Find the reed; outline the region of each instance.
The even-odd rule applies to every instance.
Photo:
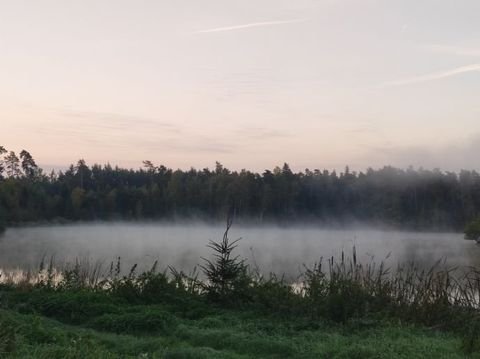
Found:
[[[264,276],[256,263],[252,269],[246,260],[233,254],[239,241],[229,241],[228,234],[230,222],[220,243],[212,242],[208,245],[213,251],[211,259],[204,259],[204,265],[188,274],[171,267],[159,272],[159,263],[155,261],[149,270],[139,272],[136,264],[127,271],[123,271],[121,257],[106,267],[103,262],[92,262],[86,258],[56,266],[54,257],[43,258],[37,271],[0,272],[0,283],[4,286],[26,290],[39,290],[70,293],[82,291],[102,293],[112,298],[121,298],[127,302],[140,304],[200,302],[224,307],[245,308],[281,315],[298,315],[315,320],[323,318],[337,322],[347,323],[350,319],[372,317],[397,318],[410,322],[417,322],[434,328],[460,328],[465,318],[477,325],[480,306],[480,270],[472,267],[448,267],[445,260],[439,260],[431,267],[426,269],[413,262],[399,264],[394,268],[389,267],[386,261],[359,263],[357,256],[357,248],[353,247],[351,253],[341,252],[340,257],[321,258],[311,266],[304,265],[303,271],[297,280],[287,281],[285,277],[272,274]],[[205,280],[199,279],[202,274]]]

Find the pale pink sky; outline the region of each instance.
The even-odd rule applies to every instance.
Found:
[[[346,0],[277,0],[239,1],[217,0],[172,2],[168,1],[85,0],[79,1],[5,1],[0,3],[0,145],[18,151],[25,148],[44,166],[65,166],[83,157],[90,163],[109,163],[138,168],[145,159],[174,168],[212,167],[217,160],[234,169],[247,168],[261,171],[288,162],[294,169],[351,167],[357,169],[384,165],[438,167],[448,170],[479,168],[478,155],[480,148],[480,26],[480,2],[473,0],[458,2],[443,0],[414,1]]]

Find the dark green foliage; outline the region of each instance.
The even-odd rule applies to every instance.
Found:
[[[13,323],[4,318],[0,318],[0,358],[8,357],[6,356],[15,350],[16,344],[16,338],[15,327]]]
[[[248,293],[249,295],[250,306],[262,312],[268,312],[287,317],[304,312],[304,298],[300,297],[294,290],[291,284],[286,281],[283,277],[279,278],[273,274],[268,278],[260,277],[256,277],[252,278]]]
[[[88,166],[83,159],[65,171],[47,176],[37,167],[31,155],[26,151],[21,151],[22,161],[4,151],[0,151],[0,227],[3,221],[7,225],[36,221],[117,219],[202,218],[210,220],[222,218],[226,210],[233,208],[237,218],[242,220],[292,222],[298,220],[311,220],[317,222],[350,223],[352,219],[368,222],[413,228],[463,229],[467,222],[480,213],[480,175],[474,171],[462,171],[458,174],[449,172],[418,170],[402,170],[390,167],[357,173],[346,170],[341,173],[317,170],[294,173],[288,165],[259,173],[247,171],[230,171],[217,162],[214,170],[207,169],[174,170],[145,161],[145,169],[133,170],[98,165]]]
[[[100,330],[118,333],[147,334],[161,334],[165,335],[173,332],[177,325],[177,319],[169,313],[164,311],[144,309],[142,311],[129,313],[115,314],[104,314],[93,319],[88,324],[88,326]]]
[[[405,326],[379,323],[373,328],[348,332],[348,326],[329,325],[311,329],[302,329],[294,324],[298,321],[294,317],[287,320],[274,320],[259,313],[251,315],[229,311],[211,316],[222,326],[207,329],[200,324],[206,320],[196,321],[183,321],[177,318],[179,325],[171,333],[163,334],[156,333],[128,335],[88,329],[78,326],[64,325],[48,318],[19,314],[13,311],[0,311],[0,318],[8,317],[15,326],[16,338],[16,345],[6,357],[27,359],[100,358],[227,358],[233,359],[260,358],[345,358],[366,356],[377,358],[463,358],[464,354],[460,350],[460,340],[452,334],[440,334],[432,331]],[[32,320],[39,322],[34,326],[41,328],[43,334],[37,336],[29,327]]]
[[[245,260],[231,254],[237,246],[236,244],[240,239],[230,241],[228,237],[228,233],[232,223],[231,217],[227,221],[227,227],[221,242],[210,241],[208,247],[213,250],[213,260],[203,258],[205,264],[201,267],[207,279],[204,287],[207,297],[212,301],[226,304],[235,302],[244,301],[251,283],[251,279],[247,272],[248,267],[245,263]]]
[[[211,348],[207,347],[195,347],[193,348],[185,348],[170,350],[164,354],[163,358],[168,359],[213,359],[220,358],[224,359],[233,358],[240,358],[236,355],[225,352],[221,352]]]
[[[480,321],[477,317],[476,320],[470,320],[465,323],[465,329],[462,338],[462,348],[465,353],[470,354],[477,352],[480,352]]]
[[[103,293],[98,293],[88,290],[78,291],[72,292],[68,290],[51,291],[47,291],[43,289],[38,289],[32,292],[18,293],[12,294],[11,301],[22,304],[19,310],[24,313],[33,313],[37,312],[49,317],[55,318],[62,321],[76,324],[83,323],[94,317],[107,313],[118,313],[120,306],[123,302],[120,298],[110,297]]]
[[[207,346],[219,350],[230,349],[242,354],[249,354],[254,357],[257,356],[264,356],[269,355],[274,357],[283,358],[293,357],[296,351],[294,347],[283,341],[271,336],[267,342],[259,333],[253,334],[244,333],[240,334],[230,330],[209,329],[205,329],[200,332],[190,330],[183,328],[177,332],[181,339],[187,340],[196,346]]]
[[[372,305],[383,298],[377,296],[368,288],[364,284],[365,275],[361,266],[356,262],[355,247],[352,261],[348,265],[342,252],[342,262],[336,263],[332,257],[328,262],[329,270],[327,273],[322,271],[322,261],[314,265],[312,269],[306,268],[304,285],[306,298],[309,302],[309,307],[313,316],[324,317],[335,321],[344,323],[354,317],[362,317],[368,314],[369,310],[375,310]],[[382,304],[383,309],[389,304],[388,300]]]
[[[340,262],[332,258],[328,261],[327,271],[322,270],[322,262],[307,269],[304,275],[305,307],[314,318],[325,318],[344,323],[356,318],[375,317],[393,317],[434,327],[461,330],[463,321],[468,319],[478,310],[479,304],[477,293],[480,289],[480,273],[474,269],[457,269],[443,267],[441,260],[428,270],[418,268],[413,264],[400,266],[392,274],[382,263],[378,266],[374,263],[364,265],[356,263],[355,248],[352,259],[347,261],[343,253]]]
[[[470,222],[469,222],[465,228],[465,238],[469,240],[473,240],[478,241],[480,240],[480,218],[478,218],[474,220]]]

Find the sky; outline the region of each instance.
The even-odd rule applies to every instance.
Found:
[[[27,149],[42,167],[61,168],[84,157],[88,164],[97,163],[139,168],[144,160],[174,168],[212,168],[217,160],[229,168],[261,171],[288,162],[293,170],[314,169],[342,169],[347,165],[356,171],[384,166],[438,168],[451,171],[480,168],[480,0],[244,0],[188,0],[176,1],[154,0],[0,0],[0,144],[10,150]]]

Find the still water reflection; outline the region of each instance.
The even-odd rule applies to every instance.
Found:
[[[88,258],[91,263],[102,261],[106,265],[121,256],[123,266],[127,269],[135,263],[139,263],[139,270],[149,268],[155,260],[159,260],[160,269],[170,265],[188,272],[196,265],[202,262],[201,257],[209,257],[208,240],[220,240],[225,229],[222,225],[192,224],[157,224],[106,223],[102,224],[47,226],[8,229],[0,239],[0,268],[9,269],[37,269],[42,257],[55,256],[55,263],[71,262],[78,258]],[[384,260],[390,253],[387,264],[394,268],[398,262],[414,261],[427,267],[442,257],[451,265],[471,265],[480,267],[480,247],[473,242],[464,240],[462,234],[452,233],[429,233],[390,231],[367,229],[334,230],[305,227],[282,228],[276,227],[250,227],[237,225],[231,229],[230,238],[234,239],[242,237],[236,253],[248,259],[249,263],[256,263],[263,272],[285,273],[290,277],[296,277],[303,268],[303,264],[311,265],[321,257],[339,256],[343,249],[348,255],[356,245],[359,260],[363,262]]]

